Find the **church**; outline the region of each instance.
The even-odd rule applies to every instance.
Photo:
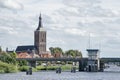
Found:
[[[17,54],[17,58],[37,58],[41,57],[44,58],[48,58],[52,57],[50,51],[49,53],[46,49],[46,37],[47,33],[46,30],[44,30],[42,23],[42,18],[40,13],[39,19],[39,23],[37,28],[34,32],[34,45],[27,45],[17,46],[16,51],[15,51]]]

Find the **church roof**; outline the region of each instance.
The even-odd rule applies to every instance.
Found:
[[[22,52],[26,51],[26,52],[34,50],[38,49],[37,48],[37,47],[33,45],[28,45],[24,46],[17,46],[16,51],[17,52]]]
[[[39,30],[44,27],[42,25],[42,20],[41,13],[39,17],[39,21],[38,28],[35,30]]]

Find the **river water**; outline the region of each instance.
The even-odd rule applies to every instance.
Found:
[[[87,72],[79,72],[73,73],[67,72],[63,72],[60,74],[56,74],[53,70],[52,72],[50,71],[48,72],[34,72],[33,75],[26,75],[26,73],[24,72],[8,74],[0,74],[0,80],[120,80],[120,72],[91,72],[93,73]]]
[[[26,75],[26,74],[25,72],[13,73],[4,74],[0,74],[0,80],[120,80],[120,67],[119,69],[115,68],[112,68],[112,70],[109,69],[104,72],[78,72],[74,73],[68,72],[63,72],[60,74],[56,74],[56,72],[54,71],[47,71],[35,72],[34,71],[32,75]]]

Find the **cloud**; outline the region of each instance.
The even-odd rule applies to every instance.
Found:
[[[64,44],[65,42],[61,39],[55,39],[49,38],[48,40],[48,44],[58,44],[56,45],[60,44]]]
[[[71,49],[78,49],[82,51],[84,56],[86,54],[85,50],[87,49],[88,43],[89,33],[91,33],[91,44],[92,48],[99,48],[99,42],[101,42],[102,50],[102,56],[111,55],[112,55],[113,50],[111,49],[115,49],[114,51],[119,53],[119,51],[117,47],[119,47],[120,35],[119,30],[120,32],[119,24],[120,26],[120,12],[116,9],[109,9],[104,7],[103,4],[104,1],[98,0],[60,0],[58,1],[54,0],[50,1],[44,0],[38,1],[40,0],[21,0],[19,3],[19,0],[0,0],[0,12],[1,10],[0,17],[0,45],[10,47],[16,48],[16,46],[21,45],[25,45],[34,44],[34,40],[33,34],[34,36],[34,30],[38,27],[39,13],[40,12],[42,12],[43,27],[47,30],[47,48],[51,47],[52,45],[54,47],[58,46],[64,49],[64,50]],[[12,11],[16,11],[17,9],[17,13],[12,12]],[[21,9],[25,8],[24,9],[24,10]]]
[[[118,47],[119,41],[120,39],[115,37],[120,37],[119,33],[120,27],[119,29],[120,21],[119,23],[120,16],[120,12],[116,10],[107,9],[102,6],[102,1],[98,0],[70,0],[72,1],[63,0],[64,5],[65,5],[64,7],[59,9],[54,12],[55,16],[56,22],[60,23],[64,27],[60,27],[56,23],[57,27],[53,29],[55,30],[53,31],[58,30],[59,27],[59,33],[60,35],[62,31],[64,35],[64,39],[65,43],[69,42],[73,42],[71,44],[65,46],[72,46],[72,48],[76,48],[79,47],[83,50],[83,49],[88,48],[85,45],[85,43],[87,44],[88,37],[90,32],[92,35],[92,48],[100,48],[99,47],[99,41],[101,41],[102,45],[102,47],[104,47],[103,53],[109,53],[111,54],[111,52],[106,50],[108,50],[112,48]],[[74,44],[77,44],[77,41],[80,44],[84,44],[84,48]],[[113,44],[114,46],[108,47],[111,45]],[[79,38],[82,37],[82,39]],[[112,39],[116,38],[115,39],[115,40]],[[74,38],[75,40],[75,41],[73,40]],[[57,19],[56,17],[57,15]],[[83,41],[87,41],[85,42]],[[105,54],[101,54],[103,55]],[[97,47],[96,46],[97,44]]]
[[[18,10],[23,9],[23,5],[20,3],[14,0],[0,0],[0,7],[2,8],[14,10]]]
[[[113,10],[112,12],[110,9],[106,9],[102,8],[101,4],[100,6],[101,2],[100,0],[89,0],[91,1],[87,0],[73,0],[69,1],[67,0],[63,0],[63,3],[67,6],[63,8],[62,7],[59,11],[58,9],[58,13],[60,13],[62,15],[66,16],[70,16],[85,17],[116,17],[118,13],[118,12]]]
[[[84,36],[86,35],[86,31],[85,31],[75,28],[70,29],[72,28],[68,29],[65,29],[65,32],[69,34],[77,35]]]
[[[97,5],[101,3],[101,1],[99,0],[89,0],[91,1],[87,0],[74,0],[68,1],[70,0],[64,0],[66,1],[63,0],[63,3],[66,5],[74,7],[79,7],[83,6],[81,7],[85,6],[88,7],[86,6],[91,6],[92,5],[96,6],[96,5],[97,3]],[[94,4],[95,2],[96,4]]]

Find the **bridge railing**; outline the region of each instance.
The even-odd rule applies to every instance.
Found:
[[[120,58],[100,58],[101,61],[105,63],[110,62],[120,62]]]

